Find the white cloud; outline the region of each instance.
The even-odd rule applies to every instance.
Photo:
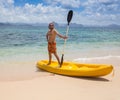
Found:
[[[120,19],[119,21],[120,15],[120,1],[118,0],[87,0],[86,2],[82,3],[83,8],[84,6],[84,10],[85,11],[81,12],[81,16],[84,16],[89,24],[104,24],[102,25],[108,24],[112,24],[112,23],[116,24],[120,24]]]
[[[81,4],[80,0],[44,0],[49,4],[53,5],[57,5],[67,8],[79,8],[79,7]]]
[[[115,13],[120,13],[120,1],[118,0],[100,0],[92,2],[89,2],[92,0],[87,0],[89,1],[85,4],[87,4],[86,7],[87,9],[88,7],[91,8],[92,13],[93,12],[99,12],[103,14],[107,14],[112,13],[110,14],[117,12]]]
[[[72,22],[76,23],[85,24],[95,24],[102,25],[115,23],[113,24],[120,24],[120,1],[118,0],[88,0],[83,2],[80,0],[45,0],[47,1],[47,5],[45,5],[42,3],[35,5],[27,3],[22,7],[20,6],[14,6],[14,0],[0,0],[0,22],[12,22],[16,23],[16,22],[35,23],[47,23],[53,21],[60,23],[66,23],[66,17],[68,10],[72,8],[74,11]],[[82,8],[80,7],[84,8],[82,10],[78,10]]]
[[[8,7],[13,5],[14,4],[14,0],[0,0],[0,7]]]
[[[60,22],[64,21],[64,15],[66,11],[66,10],[60,7],[55,6],[53,10],[53,7],[51,6],[46,6],[42,4],[34,5],[26,3],[23,7],[15,7],[12,2],[10,2],[10,0],[9,1],[9,2],[6,2],[7,5],[10,5],[8,6],[4,5],[4,1],[1,2],[0,7],[0,22],[19,22],[34,23],[38,22],[38,23],[40,22],[41,23],[55,21],[60,21]]]

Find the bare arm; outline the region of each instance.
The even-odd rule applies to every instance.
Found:
[[[57,33],[57,34],[60,38],[67,39],[69,37],[65,36],[61,35],[62,34]]]
[[[48,34],[47,32],[46,36],[47,42],[48,40]]]
[[[59,35],[60,38],[67,39],[69,37],[65,36],[64,36],[60,34],[56,31],[55,31],[58,37]]]

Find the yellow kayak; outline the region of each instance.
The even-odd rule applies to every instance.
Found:
[[[113,66],[112,65],[96,64],[83,64],[72,62],[64,62],[62,66],[62,67],[59,68],[58,63],[57,61],[52,61],[50,65],[47,65],[48,61],[49,60],[42,60],[37,62],[37,67],[44,70],[52,73],[64,75],[71,76],[77,76],[92,77],[96,77],[103,76],[107,75],[111,73],[113,69]]]

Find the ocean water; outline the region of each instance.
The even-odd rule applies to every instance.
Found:
[[[19,68],[19,74],[23,72],[23,69],[27,69],[26,72],[27,74],[27,71],[30,75],[33,69],[34,73],[36,69],[34,69],[33,68],[38,60],[47,59],[48,59],[47,47],[46,34],[48,30],[48,27],[35,26],[29,25],[4,25],[0,26],[0,61],[1,67],[0,65],[1,72],[4,74],[1,76],[5,76],[7,72],[5,70],[9,70],[11,74],[12,73],[17,73]],[[96,27],[72,27],[70,26],[67,40],[64,52],[65,56],[64,60],[81,62],[82,63],[102,63],[119,64],[120,58],[120,28]],[[57,40],[57,50],[60,57],[62,53],[63,49],[64,40],[61,39],[57,37],[56,42]],[[60,34],[65,35],[66,33],[66,27],[56,27],[56,28]],[[26,64],[25,68],[22,68],[22,70],[20,70],[21,69],[18,65],[22,66],[22,65]],[[8,65],[10,64],[14,64],[14,69],[10,67]],[[30,66],[25,63],[30,63],[34,65],[30,67]],[[15,67],[15,64],[19,64],[17,65]],[[4,67],[4,71],[3,70],[3,65]],[[55,59],[54,56],[53,59]]]

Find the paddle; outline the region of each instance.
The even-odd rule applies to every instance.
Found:
[[[68,13],[67,18],[67,25],[66,36],[67,36],[69,28],[69,25],[73,15],[73,11],[71,9]],[[60,68],[62,66],[63,62],[64,58],[63,60],[64,55],[64,51],[66,42],[66,40],[65,38],[63,51],[61,59]]]

